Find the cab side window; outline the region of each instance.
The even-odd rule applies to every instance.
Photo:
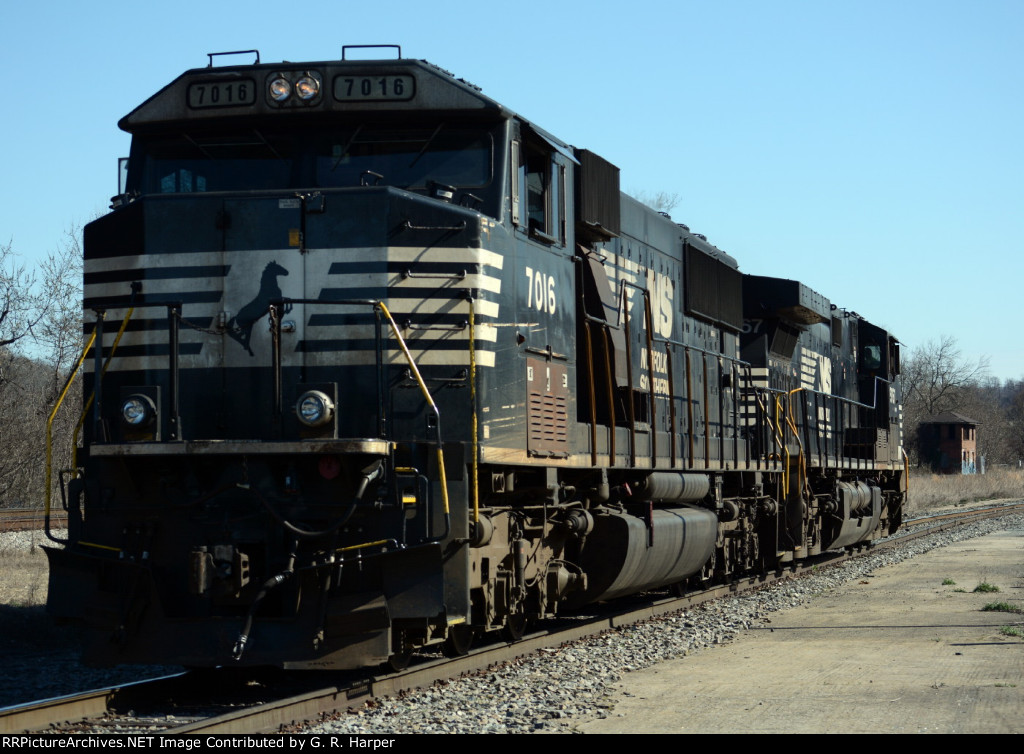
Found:
[[[881,350],[879,346],[875,345],[870,345],[863,348],[863,366],[866,370],[875,371],[881,367]]]
[[[550,172],[551,164],[549,155],[530,149],[527,153],[526,170],[527,201],[529,230],[547,233],[549,229],[548,217],[550,213]]]
[[[525,226],[532,238],[550,245],[563,245],[565,237],[564,215],[565,189],[565,168],[558,163],[552,150],[533,143],[528,142],[524,144],[513,143],[512,156],[519,164],[514,166],[513,175],[517,177],[513,189],[513,220],[521,227]],[[525,194],[525,218],[519,211],[520,193]]]

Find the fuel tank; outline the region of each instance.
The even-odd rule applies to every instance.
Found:
[[[870,539],[872,534],[878,526],[882,511],[882,495],[879,487],[861,482],[840,482],[836,485],[838,501],[837,519],[842,522],[827,528],[823,531],[821,547],[822,551],[845,547]]]
[[[588,575],[588,588],[584,593],[573,595],[569,607],[613,598],[678,582],[699,571],[712,555],[716,543],[718,518],[713,511],[689,506],[679,507],[653,509],[650,514],[650,528],[645,518],[618,511],[595,513],[593,531],[588,534],[581,553],[580,565]]]

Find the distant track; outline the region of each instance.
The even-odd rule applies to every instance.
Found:
[[[43,530],[45,523],[44,511],[40,508],[0,508],[0,531],[12,531]],[[67,517],[65,511],[59,508],[51,511],[51,529],[64,529],[67,525]]]

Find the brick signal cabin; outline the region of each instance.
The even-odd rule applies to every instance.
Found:
[[[922,461],[930,465],[935,472],[945,474],[976,474],[978,469],[977,448],[977,430],[978,422],[955,412],[944,412],[919,423],[919,450]]]

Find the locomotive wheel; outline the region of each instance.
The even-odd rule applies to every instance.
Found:
[[[404,670],[409,666],[413,652],[413,647],[411,643],[407,643],[404,630],[400,630],[396,629],[392,637],[392,653],[385,664],[385,668],[396,672]]]
[[[690,589],[704,589],[711,585],[715,578],[716,556],[714,551],[702,569],[688,578],[684,586]]]
[[[526,630],[528,623],[528,617],[523,613],[515,613],[507,617],[506,622],[502,630],[502,635],[507,641],[514,642],[519,641],[523,636]]]
[[[391,655],[385,664],[387,669],[394,672],[398,672],[406,669],[410,663],[412,655],[412,651],[411,650]]]
[[[458,657],[466,655],[469,651],[476,635],[475,630],[470,626],[466,624],[459,624],[450,627],[444,645],[444,652],[446,656],[453,657]]]

